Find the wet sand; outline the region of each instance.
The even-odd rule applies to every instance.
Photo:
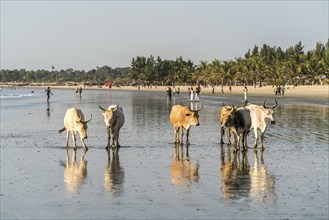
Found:
[[[48,107],[43,89],[36,89],[33,96],[12,97],[1,99],[1,219],[183,219],[260,219],[328,219],[328,190],[329,124],[328,120],[329,110],[326,99],[306,99],[295,97],[278,98],[279,105],[276,110],[276,125],[270,125],[265,136],[265,152],[249,148],[247,153],[234,154],[231,147],[219,144],[219,114],[223,101],[226,105],[241,103],[241,95],[200,96],[205,108],[200,112],[200,126],[191,128],[190,136],[189,155],[190,160],[186,160],[186,144],[183,149],[173,143],[173,129],[168,119],[171,105],[188,103],[188,97],[183,93],[169,101],[164,92],[153,93],[142,91],[83,90],[82,97],[76,96],[72,89],[54,89]],[[63,127],[63,119],[66,109],[73,106],[81,108],[87,118],[92,114],[94,119],[88,124],[88,138],[86,142],[89,150],[84,157],[81,142],[77,137],[78,149],[75,156],[70,138],[68,152],[65,148],[65,134],[58,134],[58,130]],[[111,104],[119,104],[123,106],[126,122],[121,132],[120,141],[122,147],[117,154],[110,152],[110,161],[106,150],[107,138],[102,116],[98,108],[99,104],[105,107]],[[250,96],[251,102],[262,103],[265,97],[261,96]],[[10,92],[28,94],[30,89],[18,89]],[[253,131],[248,138],[249,147],[253,141]],[[273,97],[268,97],[268,106],[274,103]]]

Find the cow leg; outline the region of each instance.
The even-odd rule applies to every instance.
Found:
[[[256,148],[257,148],[258,136],[258,129],[256,128],[254,128],[255,139],[253,147]]]
[[[183,137],[184,131],[183,127],[180,127],[180,143],[182,146],[183,142]],[[187,133],[188,135],[188,130]],[[187,139],[188,141],[188,138]]]
[[[66,139],[66,148],[68,148],[68,143],[70,132],[71,131],[67,130]]]
[[[240,149],[241,133],[239,136],[238,134],[238,137],[235,149]]]
[[[231,129],[229,128],[227,128],[227,133],[228,145],[231,145],[231,139],[230,141],[231,137]]]
[[[116,137],[112,132],[111,136],[112,134],[112,148],[114,149],[116,146]]]
[[[190,144],[189,139],[189,132],[190,128],[186,130],[186,143],[189,144]]]
[[[223,139],[223,137],[225,133],[224,127],[222,125],[221,127],[220,130],[221,128],[220,132],[221,136],[220,137],[220,144],[224,144]]]
[[[116,143],[117,147],[120,147],[119,140],[119,131],[116,136]]]
[[[248,147],[247,144],[247,133],[248,135],[247,131],[244,131],[243,134],[242,140],[243,144],[243,148],[245,152],[246,151]]]
[[[84,138],[81,138],[81,141],[83,145],[85,151],[88,151],[88,148],[85,143]]]
[[[260,140],[261,144],[260,142],[260,147],[263,151],[264,149],[263,141],[264,137],[264,133],[261,133],[261,138]]]
[[[108,137],[108,143],[106,149],[110,149],[111,145],[111,134],[110,129],[107,129]]]
[[[179,127],[174,127],[174,141],[175,145],[177,143],[179,143],[178,137]]]
[[[77,148],[76,143],[76,135],[74,131],[72,131],[72,135],[73,145],[73,149],[76,149]]]

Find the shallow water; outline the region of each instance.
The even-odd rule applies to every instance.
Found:
[[[188,104],[188,98],[186,94],[175,97],[169,102],[164,93],[156,93],[124,91],[103,91],[83,90],[82,97],[76,96],[74,90],[51,90],[54,94],[47,105],[45,93],[40,89],[36,89],[32,96],[29,89],[10,90],[4,89],[3,94],[26,94],[1,97],[1,219],[99,219],[120,218],[135,219],[139,218],[158,219],[196,218],[201,219],[282,218],[328,219],[328,207],[329,109],[326,100],[307,100],[290,98],[278,99],[279,104],[276,110],[276,125],[269,124],[264,141],[265,151],[249,149],[247,153],[234,154],[232,147],[219,144],[219,113],[223,102],[228,105],[241,103],[241,97],[233,96],[201,96],[204,106],[200,114],[200,126],[190,128],[189,161],[186,155],[186,145],[182,149],[174,144],[173,128],[169,122],[170,107],[174,104]],[[88,125],[88,138],[86,142],[89,150],[84,157],[81,142],[77,137],[78,149],[75,156],[70,138],[68,152],[65,148],[65,133],[58,134],[58,130],[63,127],[63,120],[66,109],[73,106],[81,108],[87,119],[92,113],[93,119]],[[117,154],[110,152],[110,161],[106,150],[107,136],[103,119],[98,104],[106,108],[111,104],[120,104],[123,108],[126,120],[120,134],[120,142],[122,146]],[[264,97],[250,97],[251,102],[262,104]],[[248,145],[252,146],[254,136],[252,131],[248,138]],[[274,105],[273,98],[269,98],[267,104]]]

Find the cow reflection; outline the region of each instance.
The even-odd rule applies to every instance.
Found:
[[[221,169],[220,167],[221,172],[222,190],[224,198],[228,198],[233,199],[243,197],[247,197],[249,194],[251,186],[251,182],[249,174],[249,165],[247,156],[246,152],[242,153],[242,160],[240,154],[235,150],[231,156],[231,150],[229,146],[227,149],[227,158],[225,161],[225,154],[223,146],[221,149]]]
[[[68,149],[66,149],[66,162],[64,172],[64,180],[67,190],[70,194],[76,193],[80,185],[83,184],[87,175],[87,161],[84,160],[84,158],[86,151],[83,154],[81,158],[79,163],[78,164],[76,160],[76,156],[77,150],[75,149],[74,148],[71,160],[71,162],[69,156]]]
[[[262,200],[264,202],[275,199],[274,188],[275,180],[274,176],[268,175],[266,166],[263,157],[263,151],[261,151],[260,161],[258,158],[258,154],[256,149],[253,154],[254,154],[254,165],[250,168],[251,184],[251,189],[250,196],[258,200]]]
[[[111,157],[111,149],[107,147],[108,158],[107,165],[105,170],[104,179],[104,187],[105,191],[113,192],[115,196],[119,196],[122,192],[125,175],[123,168],[120,165],[119,155],[118,154],[119,148],[116,149],[112,151],[112,160]]]
[[[189,159],[188,146],[187,144],[186,147],[186,155],[184,160],[183,145],[179,146],[177,143],[175,146],[175,151],[171,167],[171,180],[172,184],[179,185],[184,185],[188,187],[189,187],[191,183],[196,182],[198,181],[199,177],[198,171],[199,169],[199,164],[192,164]]]
[[[250,167],[247,156],[247,153],[242,153],[242,160],[240,154],[240,153],[233,152],[231,155],[230,147],[227,148],[226,161],[225,158],[225,152],[222,146],[221,153],[221,169],[222,191],[224,198],[233,199],[244,197],[249,197],[253,199],[261,200],[266,203],[266,199],[271,199],[274,192],[274,177],[268,175],[267,172],[263,157],[263,154],[261,154],[261,162],[259,165],[259,158],[258,160],[257,150],[254,151],[254,165]]]

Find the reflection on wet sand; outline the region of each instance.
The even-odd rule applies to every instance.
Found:
[[[248,161],[247,153],[243,152],[241,157],[239,152],[231,152],[230,147],[227,148],[226,160],[225,157],[225,153],[223,145],[221,148],[221,175],[222,187],[221,189],[225,199],[238,199],[244,197],[248,197],[265,202],[269,200],[273,200],[274,196],[274,185],[275,181],[274,177],[267,174],[267,170],[264,161],[263,156],[263,152],[261,152],[261,163],[259,163],[257,151],[256,149],[253,154],[254,158],[254,164],[251,168]]]
[[[186,147],[186,155],[184,160],[184,156],[183,149],[184,149],[183,145],[179,146],[177,143],[175,146],[175,151],[171,167],[171,182],[176,185],[184,185],[188,187],[189,187],[190,184],[194,182],[198,182],[199,178],[199,164],[192,164],[189,158],[188,148],[188,144]]]
[[[225,155],[224,148],[222,145],[221,150],[221,166],[220,170],[221,170],[222,191],[224,198],[228,198],[233,199],[243,197],[248,197],[250,191],[251,185],[249,173],[249,165],[246,152],[242,153],[242,161],[241,159],[239,151],[233,151],[231,156],[231,150],[229,145],[227,151],[227,158],[225,161]],[[230,157],[233,156],[233,160],[232,157]]]
[[[259,162],[257,150],[254,150],[254,164],[250,169],[251,183],[251,187],[250,196],[255,199],[260,200],[266,203],[270,200],[275,200],[276,198],[274,190],[275,179],[273,175],[268,175],[266,166],[263,157],[263,151],[261,151],[260,162],[259,164]]]
[[[84,160],[84,158],[86,151],[83,154],[81,158],[79,163],[77,163],[76,158],[77,149],[71,151],[73,151],[72,157],[70,162],[68,149],[66,149],[66,162],[64,172],[64,180],[67,190],[68,194],[72,194],[76,193],[80,185],[83,184],[85,179],[87,175],[87,161]]]
[[[123,169],[120,165],[119,154],[118,155],[119,148],[112,150],[112,160],[111,157],[111,149],[107,147],[108,158],[107,165],[105,169],[104,180],[104,187],[105,191],[114,192],[112,193],[116,196],[120,196],[122,194],[123,190],[123,185],[125,177],[125,174]]]

